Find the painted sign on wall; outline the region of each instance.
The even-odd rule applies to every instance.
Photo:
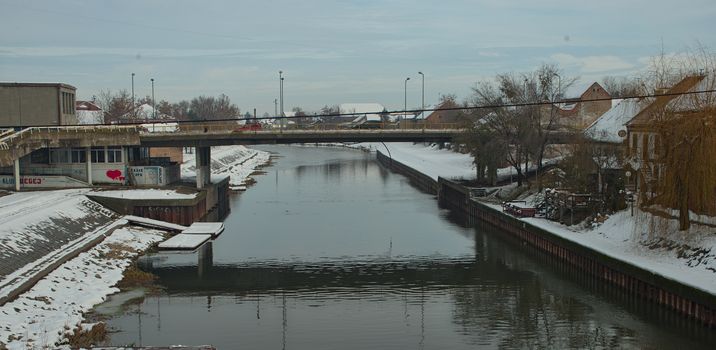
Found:
[[[20,176],[20,184],[22,188],[56,188],[79,187],[87,186],[86,184],[78,180],[65,176],[39,176],[29,175],[29,176]],[[0,175],[0,188],[14,188],[15,180],[12,175]]]

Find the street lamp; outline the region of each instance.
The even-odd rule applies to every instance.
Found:
[[[155,99],[154,94],[154,78],[151,78],[152,96],[152,101],[153,115],[153,119],[156,119]]]
[[[404,110],[403,117],[404,119],[407,115],[407,83],[410,79],[410,77],[407,77],[404,82]]]
[[[134,108],[135,102],[134,84],[134,79],[135,73],[131,73],[131,83],[132,101],[132,108]]]
[[[425,78],[424,73],[423,73],[419,71],[418,74],[420,74],[422,78],[422,91],[421,110],[421,119],[424,119],[425,101],[424,102],[425,90]]]
[[[283,128],[284,120],[282,117],[284,116],[283,101],[283,81],[284,79],[282,75],[283,72],[280,69],[279,74],[279,83],[280,87],[279,92],[280,117],[281,117],[279,121],[281,128]]]
[[[555,95],[555,99],[558,95],[559,94],[561,94],[561,77],[557,72],[553,72],[553,75],[557,76],[558,80],[558,88],[557,95]]]

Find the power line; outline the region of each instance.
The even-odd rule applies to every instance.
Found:
[[[299,118],[331,117],[356,116],[362,116],[368,114],[388,114],[411,113],[417,114],[421,112],[449,111],[491,109],[517,107],[523,107],[549,105],[553,105],[563,103],[571,103],[575,100],[557,100],[555,101],[531,102],[488,105],[455,107],[443,108],[432,108],[405,110],[382,111],[355,113],[339,113],[293,116],[260,117],[258,118],[233,118],[193,121],[174,121],[180,123],[215,122],[222,121],[253,120],[294,119]],[[579,100],[576,102],[592,102],[649,98],[668,97],[709,93],[716,93],[716,89],[707,90],[669,93],[627,96],[619,98],[610,97]],[[123,123],[126,124],[146,124],[144,123]]]
[[[208,123],[246,121],[247,120],[264,120],[287,119],[329,117],[346,117],[350,116],[355,117],[371,114],[388,114],[411,113],[417,114],[421,112],[450,111],[458,111],[520,107],[551,105],[576,101],[573,100],[559,100],[555,101],[531,102],[504,104],[454,107],[446,108],[432,108],[405,110],[383,111],[356,113],[342,113],[320,114],[296,116],[254,117],[225,118],[217,119],[191,120],[134,121],[128,122],[123,122],[116,125],[130,125],[153,124],[168,123],[187,124]],[[618,98],[612,98],[614,97],[579,100],[576,102],[592,102],[650,98],[669,97],[710,93],[716,93],[716,89],[707,90],[669,93],[642,95],[635,95]],[[105,126],[108,124],[83,124],[83,126]],[[35,127],[57,127],[57,125],[39,125]],[[21,128],[25,126],[2,126],[5,128]]]

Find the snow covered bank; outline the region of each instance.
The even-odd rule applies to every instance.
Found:
[[[100,205],[85,197],[89,189],[72,189],[70,190],[38,191],[13,193],[0,197],[0,217],[2,221],[0,225],[0,286],[14,272],[29,264],[34,264],[37,260],[49,255],[65,246],[82,239],[85,235],[113,222],[118,216]]]
[[[599,226],[577,227],[569,227],[541,218],[526,218],[522,220],[574,242],[620,260],[653,272],[662,276],[716,295],[716,228],[695,224],[695,229],[687,234],[676,233],[678,227],[675,220],[670,232],[676,232],[668,237],[656,237],[649,214],[643,213],[636,219],[630,215],[630,211],[622,211],[611,216]],[[419,144],[405,143],[388,143],[390,154],[394,159],[435,179],[439,176],[448,179],[457,177],[474,178],[474,166],[470,156]],[[381,143],[364,143],[350,146],[379,150],[384,154],[389,153]],[[713,218],[700,218],[700,222],[712,222]],[[500,205],[486,204],[498,210],[502,209]]]
[[[230,186],[239,186],[245,183],[251,173],[255,171],[258,167],[267,163],[270,158],[270,153],[239,146],[224,146],[212,147],[211,152],[211,172],[215,175],[225,175],[230,177]],[[181,174],[182,178],[191,178],[196,177],[195,160],[195,154],[191,153],[184,153],[184,161],[181,167]]]
[[[426,146],[422,144],[404,143],[406,142],[396,143],[386,143],[387,147],[380,143],[361,143],[353,145],[351,147],[363,148],[371,150],[377,150],[420,172],[429,176],[436,180],[439,177],[450,179],[462,178],[471,179],[476,176],[472,157],[468,154],[463,154],[444,149],[440,149],[436,145]]]
[[[128,189],[124,190],[93,191],[87,194],[95,196],[107,197],[114,198],[135,199],[155,200],[158,199],[189,199],[196,198],[198,192],[183,193],[173,189]]]
[[[642,268],[662,276],[716,295],[716,245],[716,229],[696,225],[692,232],[684,234],[676,233],[668,237],[654,237],[651,224],[643,217],[649,214],[641,214],[641,218],[631,216],[627,209],[613,215],[600,225],[592,228],[571,228],[546,219],[532,218],[523,218],[522,220],[564,238],[595,250],[614,258]],[[677,232],[677,223],[675,219],[673,232]]]
[[[16,299],[0,307],[0,343],[5,343],[8,349],[45,348],[56,348],[57,344],[62,341],[65,333],[76,327],[83,319],[83,313],[88,311],[95,305],[105,300],[107,295],[117,292],[119,288],[113,287],[121,280],[124,269],[130,264],[133,257],[163,237],[161,231],[128,226],[117,229],[100,244],[62,265]]]

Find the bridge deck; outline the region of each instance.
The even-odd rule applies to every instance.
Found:
[[[447,142],[451,141],[462,131],[457,129],[426,130],[414,129],[402,130],[398,129],[388,130],[379,129],[375,130],[282,130],[234,131],[230,130],[202,132],[198,131],[158,133],[145,133],[140,136],[141,146],[155,147],[178,146],[196,146],[200,147],[236,144],[280,144],[303,143],[354,142]]]

